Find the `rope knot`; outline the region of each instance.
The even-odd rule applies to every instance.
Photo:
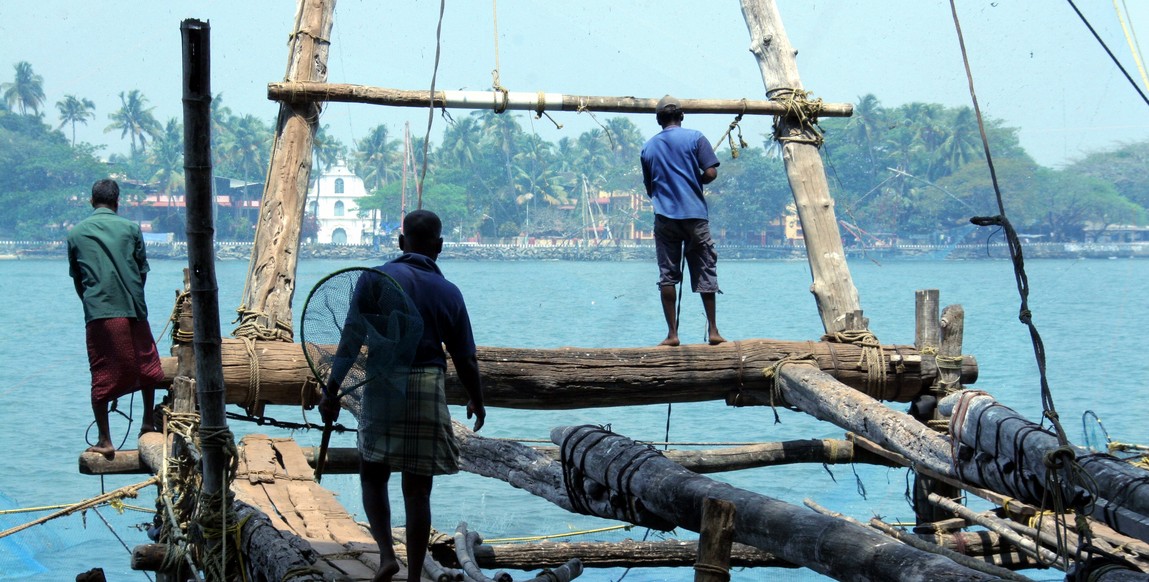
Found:
[[[1072,448],[1063,446],[1055,449],[1044,456],[1043,461],[1046,467],[1051,470],[1060,470],[1064,468],[1075,461],[1076,455]]]

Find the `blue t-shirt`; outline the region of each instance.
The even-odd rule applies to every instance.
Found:
[[[423,320],[423,334],[414,356],[413,367],[430,366],[447,367],[443,345],[453,357],[468,357],[477,353],[468,313],[460,290],[443,276],[435,261],[425,255],[406,253],[377,268],[395,279],[415,304]]]
[[[670,125],[648,140],[642,149],[641,156],[644,183],[653,204],[655,213],[673,219],[708,219],[708,213],[701,180],[702,173],[706,170],[719,165],[718,159],[709,143],[700,131]]]

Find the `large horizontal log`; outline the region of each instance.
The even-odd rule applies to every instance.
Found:
[[[311,82],[269,82],[267,93],[269,100],[292,102],[348,102],[402,107],[478,109],[503,110],[523,110],[538,113],[549,111],[628,113],[653,113],[660,97],[644,98],[625,96],[586,96],[539,92],[468,91],[435,91],[433,100],[429,91],[386,88],[360,85]],[[790,113],[786,103],[766,100],[724,99],[680,99],[681,108],[687,114],[711,114],[786,115]],[[854,106],[848,103],[836,104],[823,103],[816,115],[820,117],[850,117]]]
[[[552,430],[551,439],[567,451],[566,458],[581,460],[579,466],[566,468],[567,473],[578,477],[584,490],[591,486],[606,488],[613,484],[623,487],[624,491],[611,491],[610,496],[629,498],[631,507],[640,508],[686,529],[697,532],[700,526],[702,501],[708,497],[728,501],[735,505],[735,541],[747,544],[839,580],[992,580],[996,577],[965,568],[948,559],[909,547],[860,525],[823,515],[690,472],[645,446],[595,427],[559,427]]]
[[[525,544],[479,545],[473,550],[478,566],[487,569],[506,569],[529,570],[540,568],[558,567],[572,556],[577,556],[585,567],[601,568],[624,567],[691,567],[697,558],[697,541],[672,539],[656,541],[635,541],[630,539],[619,542],[542,542]],[[734,544],[730,558],[732,567],[772,567],[795,568],[794,564],[781,560],[769,553],[743,544]]]
[[[713,346],[697,344],[675,347],[530,349],[526,348],[480,347],[478,353],[487,406],[510,408],[552,410],[723,400],[731,393],[768,389],[763,370],[794,354],[812,354],[819,368],[847,385],[881,400],[909,402],[934,383],[938,371],[931,358],[923,358],[913,346],[883,345],[887,363],[883,382],[874,387],[861,357],[863,348],[852,344],[751,339]],[[245,343],[236,339],[223,339],[221,349],[228,404],[241,404],[256,401],[272,404],[298,405],[302,399],[313,403],[319,396],[299,343],[256,341],[254,351],[257,363],[258,386],[252,386],[253,367]],[[447,381],[449,403],[464,404],[467,398],[452,369]],[[973,356],[966,356],[962,373],[962,384],[976,382],[977,364]],[[165,375],[175,374],[175,358],[164,358]]]

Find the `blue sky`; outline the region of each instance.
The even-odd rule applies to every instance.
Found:
[[[438,89],[489,89],[496,64],[495,25],[497,16],[500,82],[511,91],[654,97],[669,93],[685,98],[762,98],[764,88],[739,5],[733,2],[584,0],[576,3],[533,0],[447,2]],[[45,0],[35,7],[6,1],[0,7],[0,81],[10,81],[15,62],[26,59],[44,79],[47,120],[57,122],[55,103],[68,93],[94,100],[97,118],[78,130],[78,139],[107,146],[108,153],[128,150],[118,132],[104,133],[121,91],[141,89],[161,121],[181,117],[179,24],[184,17],[208,20],[212,26],[213,89],[233,111],[273,119],[278,106],[266,100],[266,84],[283,78],[296,3],[285,0],[192,0],[83,2],[78,0]],[[958,1],[958,7],[979,99],[985,113],[1019,129],[1023,144],[1040,163],[1056,166],[1089,152],[1149,138],[1149,110],[1065,2],[1054,0]],[[828,102],[852,102],[870,92],[889,108],[914,100],[968,106],[970,98],[948,0],[777,0],[805,88]],[[431,80],[439,2],[432,0],[338,0],[332,39],[329,81],[426,90]],[[426,131],[427,111],[331,103],[321,120],[348,146],[381,122],[398,135],[409,121],[413,135]],[[1079,7],[1136,79],[1141,79],[1111,0],[1076,0]],[[588,114],[557,113],[564,130],[521,113],[523,127],[551,141],[596,127]],[[1132,32],[1149,36],[1149,1],[1118,0],[1126,9]],[[731,119],[716,116],[692,116],[686,123],[718,139]],[[744,120],[745,137],[758,146],[770,128],[769,118]],[[657,128],[652,118],[634,118],[647,136]],[[448,122],[435,115],[432,141]]]

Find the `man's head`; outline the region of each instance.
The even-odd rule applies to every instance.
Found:
[[[435,259],[441,253],[443,242],[441,235],[442,224],[440,218],[433,212],[420,209],[407,214],[403,221],[403,230],[399,238],[399,246],[403,251],[425,255]]]
[[[683,119],[684,115],[679,101],[671,95],[665,95],[657,104],[655,109],[657,122],[663,127],[670,125],[680,125]]]
[[[103,179],[93,183],[91,194],[91,205],[95,208],[106,207],[114,211],[118,209],[118,205],[120,190],[117,182],[110,179]]]

